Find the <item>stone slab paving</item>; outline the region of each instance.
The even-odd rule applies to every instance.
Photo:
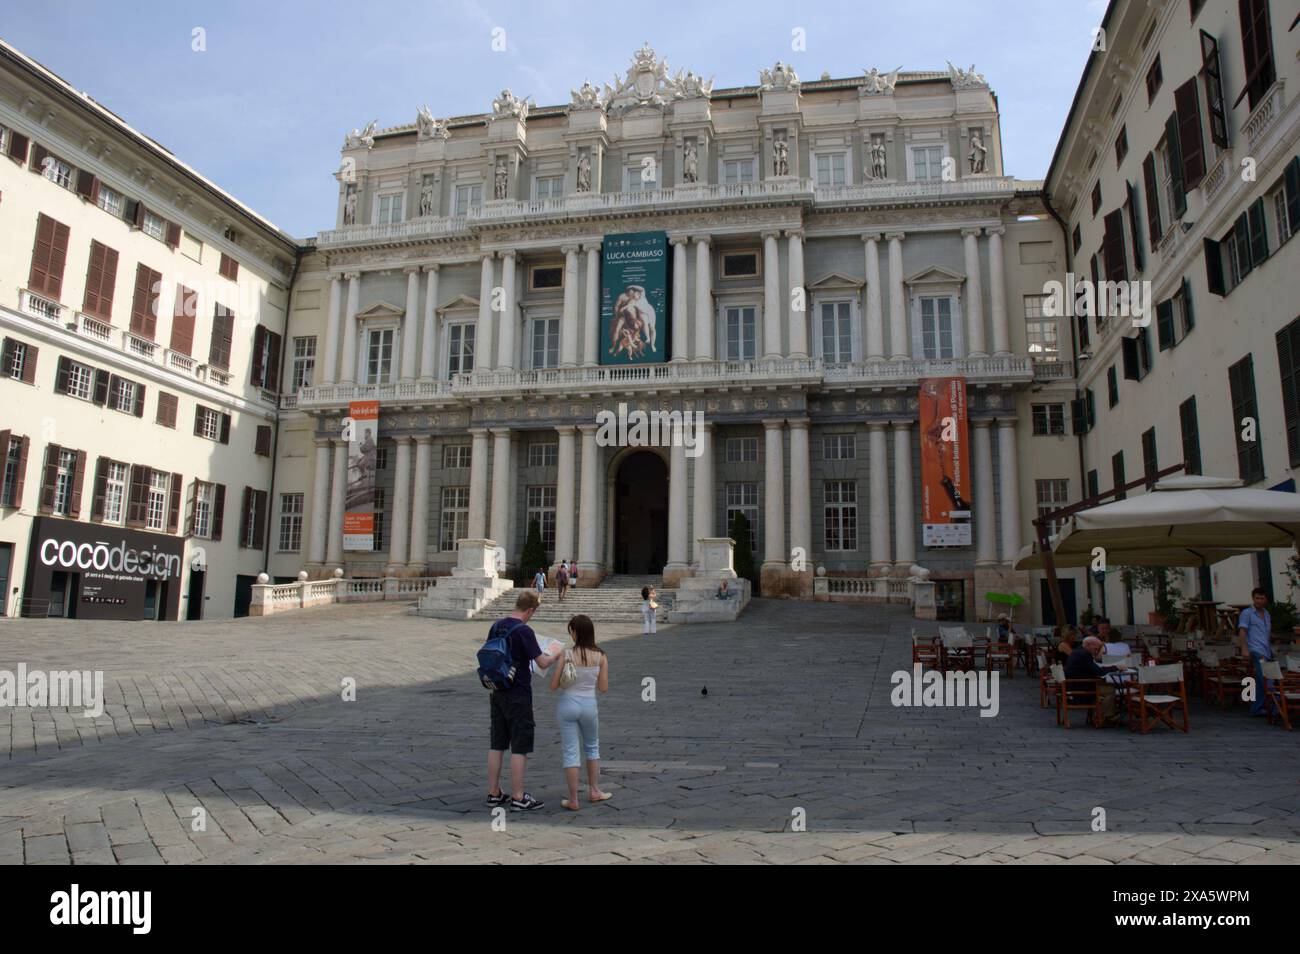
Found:
[[[263,619],[151,625],[21,620],[0,621],[0,669],[103,669],[107,709],[97,720],[63,709],[0,708],[0,863],[56,864],[477,862],[486,863],[892,863],[1291,864],[1300,862],[1300,736],[1229,711],[1193,704],[1191,733],[1063,730],[1039,704],[1036,679],[1002,680],[999,716],[981,719],[975,709],[897,708],[890,704],[891,673],[909,667],[911,620],[898,609],[757,600],[737,624],[661,627],[657,637],[642,637],[637,626],[600,626],[611,659],[612,689],[600,702],[605,781],[616,796],[608,803],[565,813],[553,699],[544,687],[537,691],[537,749],[527,788],[549,804],[540,814],[506,814],[501,832],[483,803],[488,698],[471,673],[485,625],[417,619],[392,603],[333,607]],[[1094,807],[1106,809],[1107,831],[1091,832]],[[356,701],[342,700],[344,679],[356,680]],[[645,679],[654,679],[654,702],[643,700]],[[207,830],[193,830],[198,808]]]

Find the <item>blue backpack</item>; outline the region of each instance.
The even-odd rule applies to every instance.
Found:
[[[522,621],[511,618],[505,618],[494,623],[483,646],[477,653],[478,666],[477,674],[484,687],[491,691],[508,690],[514,685],[516,674],[516,667],[513,661],[510,644],[510,635],[518,625],[522,625]],[[508,626],[502,624],[514,624]]]

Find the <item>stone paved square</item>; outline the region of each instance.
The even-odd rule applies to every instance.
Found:
[[[627,626],[598,626],[598,637],[610,653],[611,689],[600,701],[603,773],[614,799],[565,813],[554,702],[545,688],[536,691],[537,743],[526,787],[549,804],[535,815],[507,814],[505,831],[494,831],[484,800],[488,699],[472,673],[486,622],[450,623],[408,616],[404,605],[376,604],[332,607],[266,618],[142,627],[123,623],[7,621],[0,625],[0,668],[104,669],[107,711],[95,720],[67,710],[0,708],[5,744],[0,773],[0,862],[38,864],[414,862],[531,863],[888,863],[1291,864],[1300,861],[1299,758],[1293,735],[1245,715],[1192,703],[1190,734],[1057,728],[1052,712],[1039,708],[1036,679],[1001,680],[1000,715],[981,719],[975,709],[900,709],[890,705],[890,673],[909,667],[912,620],[899,610],[756,599],[737,623],[662,627],[650,638]],[[1091,832],[1093,808],[1106,808],[1107,831]],[[343,679],[356,679],[356,702],[341,701]],[[645,678],[655,679],[655,702],[641,700]],[[206,817],[206,831],[194,831],[195,809]],[[806,831],[793,830],[797,809],[806,817]],[[538,631],[559,637],[561,626],[547,623]]]

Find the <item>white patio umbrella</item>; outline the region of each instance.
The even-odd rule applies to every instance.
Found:
[[[1256,551],[1249,549],[1231,549],[1215,548],[1195,549],[1187,547],[1168,546],[1164,547],[1146,547],[1139,550],[1128,550],[1106,547],[1106,565],[1193,567],[1209,566],[1238,555],[1247,555]],[[1045,559],[1035,543],[1020,549],[1014,568],[1018,570],[1041,570],[1045,568]],[[1067,553],[1054,553],[1055,563],[1058,569],[1091,567],[1095,560],[1090,550]]]

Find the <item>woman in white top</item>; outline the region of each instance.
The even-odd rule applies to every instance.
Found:
[[[643,587],[641,594],[643,600],[641,611],[643,618],[645,635],[657,633],[657,612],[658,605],[655,599],[656,593],[654,587]]]
[[[579,810],[578,794],[579,740],[587,767],[589,801],[595,803],[607,800],[612,795],[599,789],[599,736],[597,692],[603,693],[608,691],[608,670],[606,654],[595,644],[594,625],[587,615],[576,615],[569,622],[568,631],[573,641],[573,648],[566,650],[563,662],[554,666],[550,686],[553,691],[560,690],[557,714],[561,732],[564,770],[569,797],[560,801],[563,808],[574,811]],[[561,688],[561,678],[570,663],[577,675],[572,683]]]
[[[545,589],[546,577],[544,568],[539,568],[534,577],[533,583],[533,587],[539,594]]]

